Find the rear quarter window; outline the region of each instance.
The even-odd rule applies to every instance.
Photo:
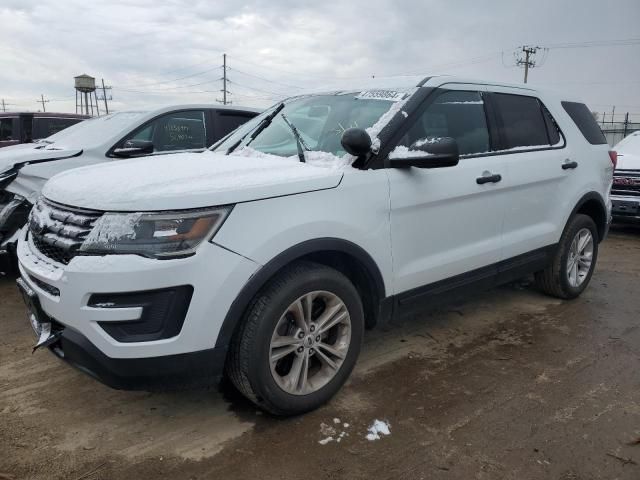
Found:
[[[592,114],[585,104],[574,102],[562,101],[561,103],[564,109],[571,118],[587,141],[591,144],[595,145],[608,143],[603,133],[594,118]]]

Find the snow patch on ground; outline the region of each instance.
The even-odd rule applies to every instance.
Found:
[[[320,432],[323,438],[317,442],[322,445],[326,445],[332,442],[340,443],[343,438],[349,435],[345,430],[339,431],[340,423],[344,429],[349,427],[349,423],[344,423],[338,418],[333,418],[333,425],[325,423],[320,423]]]
[[[368,431],[369,432],[366,436],[366,440],[373,441],[381,439],[381,435],[386,436],[390,435],[390,431],[391,427],[390,423],[386,421],[376,419],[369,428]]]

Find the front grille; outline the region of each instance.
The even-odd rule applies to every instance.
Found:
[[[634,170],[620,170],[614,172],[613,185],[611,193],[612,195],[633,196],[640,196],[640,171]]]
[[[34,207],[29,218],[29,230],[32,243],[36,250],[46,257],[56,262],[66,265],[76,256],[85,239],[92,229],[95,222],[103,214],[99,212],[76,209],[56,204],[40,198]]]

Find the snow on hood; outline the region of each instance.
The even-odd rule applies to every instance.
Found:
[[[178,154],[142,158],[121,163],[108,163],[70,170],[54,176],[44,187],[43,194],[48,199],[66,205],[106,211],[154,211],[187,209],[236,203],[336,187],[342,178],[343,169],[302,163],[297,158],[285,158],[268,155],[223,155],[211,152]]]
[[[63,149],[40,143],[30,143],[6,147],[0,149],[0,173],[10,169],[18,164],[23,164],[29,162],[41,161],[64,158],[68,158],[82,153],[82,149],[75,148]]]
[[[616,168],[620,170],[640,170],[640,155],[636,154],[628,153],[623,153],[618,155],[617,166]]]

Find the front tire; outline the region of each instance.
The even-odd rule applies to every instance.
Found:
[[[346,276],[330,267],[310,262],[302,261],[289,266],[275,277],[252,301],[232,342],[227,363],[227,373],[232,382],[241,393],[260,407],[276,415],[295,415],[315,409],[329,400],[342,386],[352,371],[358,357],[364,333],[364,316],[361,300],[356,289]]]
[[[564,299],[576,298],[586,289],[595,268],[598,254],[598,234],[596,225],[591,217],[581,214],[576,214],[567,224],[554,255],[553,261],[546,269],[535,274],[535,285],[546,294]]]

